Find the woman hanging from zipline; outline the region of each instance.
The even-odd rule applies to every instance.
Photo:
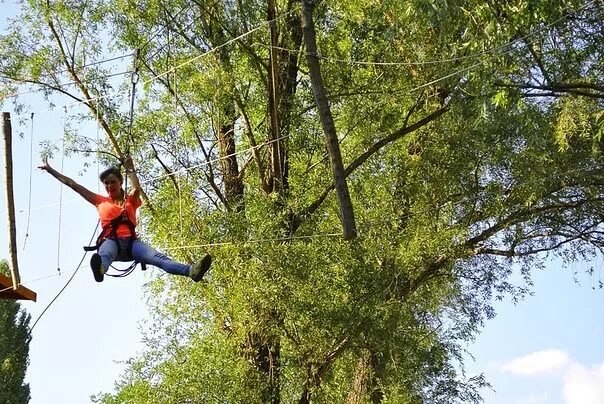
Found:
[[[111,166],[101,173],[99,177],[108,195],[107,197],[94,193],[51,167],[46,159],[38,168],[46,171],[58,180],[71,188],[86,200],[96,207],[101,221],[102,231],[97,241],[98,253],[94,253],[90,260],[90,264],[96,281],[102,283],[105,273],[114,260],[127,261],[133,261],[143,264],[154,265],[171,274],[187,276],[196,282],[200,281],[211,265],[211,256],[207,254],[199,261],[191,265],[182,264],[157,251],[139,239],[135,233],[136,219],[136,211],[142,204],[140,197],[141,190],[139,181],[136,174],[131,156],[127,155],[123,164],[131,184],[131,190],[127,196],[122,186],[123,177],[118,167]]]

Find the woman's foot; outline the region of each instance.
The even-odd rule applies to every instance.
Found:
[[[103,267],[101,258],[99,254],[98,253],[94,253],[91,258],[90,263],[91,268],[94,276],[94,279],[98,282],[102,282],[104,278],[105,268]]]
[[[207,253],[200,261],[195,263],[191,266],[190,273],[190,277],[193,281],[198,282],[201,280],[210,267],[212,262],[212,257]]]

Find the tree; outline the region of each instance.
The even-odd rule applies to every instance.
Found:
[[[0,384],[2,387],[0,390],[0,402],[8,404],[21,404],[28,403],[30,399],[30,391],[29,384],[23,382],[28,365],[29,345],[31,338],[29,330],[30,315],[20,309],[20,305],[16,301],[8,300],[0,300]],[[0,270],[5,273],[8,273],[8,264],[3,260]]]
[[[484,379],[467,377],[459,368],[464,345],[493,314],[490,299],[506,293],[518,298],[531,287],[530,272],[554,254],[569,262],[601,253],[604,188],[601,146],[602,89],[599,83],[602,55],[601,2],[547,1],[527,2],[441,1],[312,2],[318,54],[305,59],[300,3],[292,1],[185,2],[75,1],[35,2],[24,10],[30,36],[22,36],[22,24],[0,40],[8,52],[0,67],[8,86],[26,81],[48,91],[59,91],[81,101],[101,123],[115,152],[130,147],[141,162],[141,174],[154,210],[143,212],[151,241],[185,255],[176,245],[214,244],[215,265],[208,285],[194,289],[176,280],[158,279],[149,290],[155,318],[147,335],[149,351],[134,360],[116,392],[98,397],[100,402],[366,402],[429,403],[479,402]],[[337,236],[340,215],[307,61],[318,62],[337,132],[345,177],[360,237],[350,243]],[[91,53],[103,58],[105,33],[110,32],[119,53],[139,49],[140,92],[132,134],[126,128],[128,119],[113,100],[107,71],[85,62]],[[77,90],[59,85],[66,71]],[[513,271],[519,271],[524,282],[512,284]]]

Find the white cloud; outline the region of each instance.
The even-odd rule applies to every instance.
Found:
[[[604,404],[604,362],[590,367],[571,359],[566,352],[558,349],[550,349],[535,352],[512,360],[500,366],[502,371],[522,376],[542,376],[547,375],[560,380],[561,384],[561,391],[557,394],[549,394],[553,397],[557,396],[563,398],[565,404]],[[523,399],[522,403],[539,403],[546,399],[548,395],[536,394]]]
[[[573,363],[568,370],[564,377],[564,398],[566,404],[604,404],[604,363],[588,368],[578,363]]]
[[[522,375],[529,376],[554,372],[562,370],[568,366],[571,362],[567,353],[558,349],[550,349],[532,353],[522,357],[514,359],[506,363],[502,367],[502,371]]]

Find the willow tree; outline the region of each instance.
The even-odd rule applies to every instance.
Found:
[[[154,325],[146,335],[151,349],[133,361],[115,393],[98,397],[100,402],[398,402],[478,402],[482,377],[468,378],[459,370],[463,345],[493,313],[490,304],[493,294],[522,295],[531,284],[530,272],[556,253],[567,261],[587,259],[601,249],[602,187],[601,123],[603,94],[599,78],[602,56],[601,3],[530,1],[500,3],[477,1],[431,2],[314,2],[313,12],[317,49],[310,56],[303,40],[300,2],[289,1],[187,2],[141,1],[35,3],[25,10],[31,36],[22,38],[23,23],[2,39],[11,56],[0,63],[3,76],[60,91],[56,79],[67,70],[93,94],[111,94],[98,64],[86,67],[85,55],[139,51],[134,63],[140,75],[133,131],[127,131],[127,112],[104,99],[102,108],[90,109],[92,118],[101,120],[114,148],[128,146],[136,154],[153,211],[144,212],[151,242],[178,255],[194,254],[211,243],[216,264],[207,284],[199,289],[175,280],[158,279],[150,288]],[[340,212],[318,109],[311,88],[309,60],[319,62],[360,237],[350,243],[340,238]],[[116,48],[100,47],[108,31]],[[511,283],[516,269],[524,281]]]

